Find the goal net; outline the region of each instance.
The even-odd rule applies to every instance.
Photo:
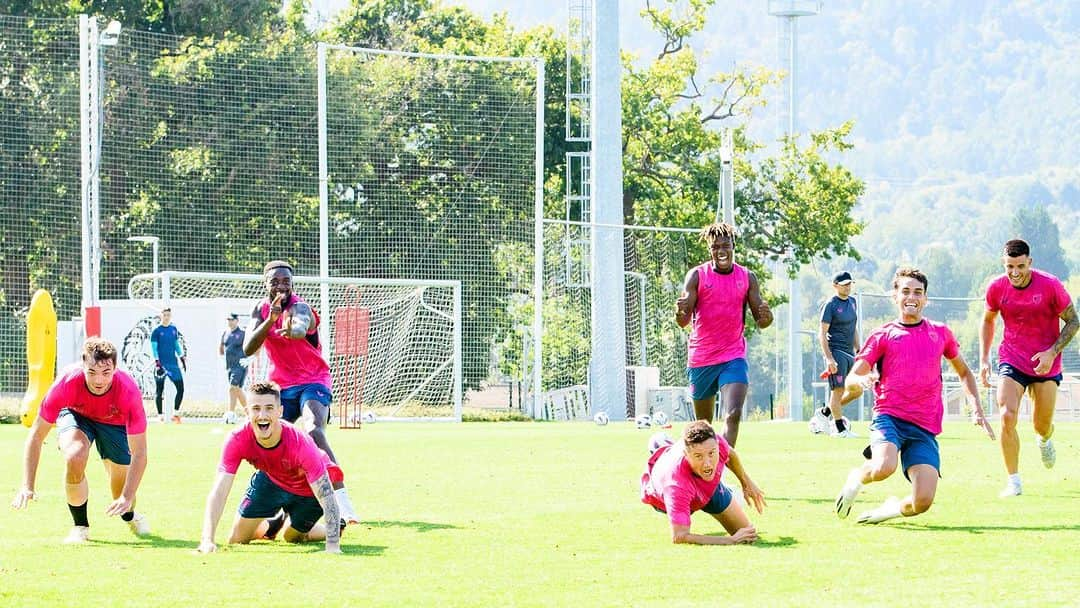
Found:
[[[293,276],[294,291],[308,301],[320,316],[320,334],[323,352],[331,367],[334,400],[331,411],[343,428],[358,427],[370,413],[378,420],[461,420],[462,392],[460,282],[438,281]],[[206,375],[211,386],[224,376],[217,358],[196,356],[210,345],[215,349],[220,342],[222,320],[231,312],[240,315],[242,328],[247,329],[253,307],[265,297],[264,277],[254,274],[167,272],[133,276],[128,285],[130,299],[149,308],[171,307],[177,324],[191,350],[188,362],[192,388],[204,384],[197,380]],[[181,323],[185,309],[210,306],[220,313],[213,323]],[[265,379],[268,370],[262,348],[259,355],[251,359],[245,383]],[[220,418],[228,404],[224,398],[198,412]],[[124,362],[138,379],[147,375],[136,357],[131,361]],[[195,410],[184,405],[184,416],[196,415]]]

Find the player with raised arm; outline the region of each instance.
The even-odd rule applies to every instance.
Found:
[[[1014,239],[1005,243],[1002,257],[1005,273],[990,283],[985,296],[986,310],[980,330],[980,378],[984,386],[990,386],[990,351],[994,337],[996,320],[1000,313],[1004,324],[1003,337],[998,350],[998,374],[997,401],[1001,414],[1001,449],[1008,478],[1006,486],[999,495],[1003,497],[1017,496],[1023,492],[1019,472],[1019,436],[1017,432],[1018,410],[1025,391],[1030,395],[1033,405],[1032,422],[1044,467],[1052,468],[1056,461],[1056,451],[1051,440],[1058,385],[1062,382],[1061,354],[1080,328],[1080,323],[1071,297],[1059,279],[1052,275],[1033,268],[1029,245],[1024,240]]]
[[[943,415],[941,360],[946,359],[961,379],[964,392],[990,438],[994,438],[993,430],[983,414],[974,373],[965,364],[954,335],[946,325],[924,318],[922,314],[927,302],[928,281],[925,275],[916,269],[902,268],[895,273],[893,281],[893,298],[898,310],[898,318],[874,330],[867,338],[846,381],[843,403],[857,399],[865,387],[872,384],[875,395],[874,416],[871,426],[870,460],[852,470],[836,502],[836,513],[841,518],[847,518],[858,493],[864,484],[885,480],[895,472],[899,460],[903,474],[911,481],[912,493],[903,499],[891,497],[880,506],[859,516],[858,523],[875,524],[900,516],[909,517],[925,512],[933,504],[940,475],[940,454],[936,436],[941,434]],[[871,371],[876,369],[878,374],[875,382]]]
[[[749,477],[736,453],[722,436],[718,436],[708,421],[699,420],[686,425],[681,443],[675,444],[663,433],[656,434],[650,440],[651,454],[641,479],[641,501],[668,515],[673,543],[726,545],[752,543],[758,539],[757,533],[739,503],[720,480],[723,468],[727,466],[738,478],[747,501],[760,513],[766,504],[764,494]],[[725,536],[695,534],[690,531],[691,513],[699,510],[708,513],[721,523],[729,535]]]
[[[341,471],[314,443],[310,436],[282,420],[282,408],[278,386],[270,382],[258,382],[251,386],[247,404],[248,424],[231,432],[226,439],[216,479],[207,499],[199,553],[216,552],[215,533],[240,463],[244,459],[257,470],[239,507],[229,540],[230,544],[243,543],[266,536],[267,519],[283,509],[288,518],[283,537],[288,542],[325,541],[326,553],[340,553],[341,521],[331,479],[341,479]],[[325,515],[325,524],[316,523]]]
[[[745,316],[748,308],[758,328],[767,328],[773,321],[772,311],[761,295],[758,282],[754,274],[734,261],[736,233],[733,227],[725,223],[715,223],[703,228],[701,235],[710,250],[710,260],[689,270],[685,278],[683,293],[676,302],[676,321],[680,327],[691,326],[688,344],[688,377],[696,418],[712,422],[718,391],[721,396],[725,424],[724,437],[729,445],[735,447],[748,385],[747,344],[744,336]]]
[[[150,534],[149,521],[135,510],[136,494],[147,466],[146,417],[140,390],[132,377],[125,372],[116,369],[117,351],[114,345],[102,338],[90,338],[84,343],[81,363],[63,370],[44,398],[26,440],[24,452],[24,481],[11,504],[14,509],[24,509],[36,496],[36,476],[43,442],[55,424],[58,428],[59,448],[65,460],[66,498],[74,525],[64,543],[83,543],[89,539],[88,501],[89,489],[85,473],[91,445],[95,445],[108,473],[113,501],[104,509],[107,516],[120,515],[138,537]]]
[[[267,298],[254,307],[243,347],[245,356],[252,356],[264,345],[269,363],[269,379],[280,386],[284,420],[293,423],[307,411],[313,425],[309,432],[316,444],[337,464],[337,459],[329,444],[325,430],[329,417],[332,397],[330,369],[322,353],[318,332],[319,319],[314,310],[298,295],[293,292],[293,268],[285,261],[271,261],[264,266],[264,274]],[[359,519],[343,484],[339,482],[334,485],[343,520],[349,523],[358,523]]]

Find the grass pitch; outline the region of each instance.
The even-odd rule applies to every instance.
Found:
[[[38,478],[39,499],[23,512],[5,509],[0,519],[0,606],[495,606],[894,606],[898,605],[1003,606],[1075,606],[1080,555],[1080,424],[1057,424],[1058,467],[1047,472],[1041,465],[1028,422],[1021,429],[1024,496],[1007,501],[996,497],[1005,479],[998,446],[968,424],[948,424],[941,438],[944,474],[933,509],[919,517],[866,527],[854,524],[857,514],[909,489],[901,474],[863,490],[849,520],[837,520],[832,505],[849,469],[860,462],[864,441],[811,436],[803,423],[743,423],[738,448],[752,477],[765,491],[770,503],[764,514],[751,516],[763,540],[749,547],[672,546],[666,518],[637,500],[648,434],[628,424],[552,423],[377,424],[356,431],[332,430],[331,437],[364,524],[347,529],[341,556],[321,554],[321,546],[259,542],[206,556],[196,554],[204,504],[227,426],[219,425],[150,426],[150,463],[139,496],[138,509],[150,517],[155,536],[136,540],[120,520],[101,515],[108,501],[104,472],[95,453],[89,470],[92,543],[75,547],[60,545],[71,524],[63,496],[62,463],[53,432],[44,448]],[[0,424],[0,499],[7,503],[20,485],[24,427]],[[223,544],[251,469],[240,469],[216,538]],[[694,531],[723,533],[720,524],[700,512],[694,516]]]

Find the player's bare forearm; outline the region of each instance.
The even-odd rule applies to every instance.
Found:
[[[990,352],[994,337],[997,313],[992,311],[985,311],[979,334],[980,338],[980,368],[984,367],[989,365],[990,357]]]
[[[39,416],[35,420],[28,435],[24,448],[24,474],[23,487],[33,493],[36,483],[36,474],[39,464],[42,445],[52,426]]]
[[[1053,351],[1057,354],[1061,354],[1080,328],[1080,319],[1078,319],[1076,311],[1073,305],[1069,305],[1067,309],[1061,313],[1060,317],[1065,323],[1060,331],[1059,336],[1052,347]]]
[[[323,509],[326,529],[326,551],[331,552],[340,552],[340,513],[328,472],[324,472],[311,486],[315,496]]]
[[[252,313],[251,322],[247,331],[243,345],[243,348],[245,356],[250,356],[256,353],[263,344],[271,329],[275,320],[270,318],[263,319],[261,315],[261,306],[257,306]]]
[[[754,542],[758,539],[755,528],[750,526],[737,530],[734,535],[727,536],[695,534],[690,532],[689,526],[680,526],[672,525],[672,542],[676,544],[721,545],[745,544]]]
[[[200,548],[200,552],[209,552],[215,550],[214,541],[217,527],[224,509],[234,476],[224,473],[219,473],[207,498]]]

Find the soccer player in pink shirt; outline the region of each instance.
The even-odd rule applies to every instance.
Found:
[[[1003,337],[998,350],[998,374],[997,401],[1001,414],[1001,448],[1008,477],[1007,485],[999,496],[1006,497],[1021,495],[1022,489],[1018,470],[1020,442],[1016,427],[1020,402],[1026,390],[1033,401],[1032,421],[1044,467],[1051,468],[1056,462],[1056,452],[1051,440],[1057,389],[1062,380],[1061,354],[1076,333],[1080,325],[1071,297],[1055,276],[1032,268],[1029,244],[1015,238],[1005,243],[1003,253],[1005,273],[991,282],[985,296],[986,310],[980,332],[980,377],[984,386],[990,386],[990,349],[994,338],[996,319],[1000,313],[1004,324]]]
[[[721,393],[725,422],[724,438],[732,447],[736,444],[748,383],[747,347],[744,335],[745,315],[748,308],[759,329],[767,328],[773,321],[771,310],[760,294],[759,284],[754,274],[734,261],[736,233],[733,227],[725,223],[714,223],[702,229],[702,237],[709,247],[710,260],[689,270],[685,278],[683,294],[677,299],[675,320],[680,327],[692,326],[688,342],[688,377],[696,418],[712,422],[717,393]]]
[[[216,479],[207,500],[199,553],[216,552],[215,533],[240,463],[244,459],[257,470],[239,507],[228,543],[246,543],[266,535],[268,519],[282,509],[287,514],[289,523],[284,532],[284,539],[289,542],[325,541],[326,553],[340,553],[340,515],[332,484],[334,479],[341,480],[341,471],[315,443],[309,435],[282,421],[282,407],[279,388],[273,382],[258,382],[249,387],[247,408],[248,424],[233,431],[226,439]],[[324,516],[326,525],[316,523]]]
[[[268,297],[254,307],[243,347],[245,356],[250,356],[265,346],[270,367],[268,378],[280,387],[284,419],[294,424],[303,414],[312,426],[309,432],[316,444],[336,463],[337,459],[329,444],[325,429],[329,416],[332,397],[330,369],[322,353],[318,332],[319,319],[314,310],[298,295],[293,292],[293,268],[285,261],[271,261],[264,266],[264,274]],[[343,483],[337,482],[334,487],[343,519],[351,524],[360,522]]]
[[[64,543],[84,543],[89,539],[88,504],[89,490],[85,473],[91,446],[95,444],[108,472],[113,500],[105,509],[107,516],[120,515],[138,537],[150,534],[149,520],[134,511],[137,491],[147,466],[146,417],[140,390],[130,375],[117,369],[117,349],[105,339],[91,338],[84,343],[81,364],[73,365],[62,371],[44,398],[29,432],[24,451],[24,482],[11,504],[14,509],[24,509],[35,496],[35,481],[43,442],[55,424],[58,428],[59,447],[66,464],[66,498],[74,525]]]
[[[641,479],[641,501],[668,515],[670,523],[673,543],[729,545],[755,542],[758,538],[756,531],[730,490],[719,481],[725,464],[740,481],[745,499],[761,513],[765,505],[765,496],[745,471],[738,456],[722,436],[718,436],[707,421],[699,420],[686,425],[681,443],[675,444],[663,433],[656,434],[650,440],[651,454]],[[729,536],[695,534],[690,531],[691,513],[699,510],[707,512],[723,525]]]
[[[904,475],[912,483],[912,493],[903,499],[891,497],[877,508],[863,513],[857,523],[876,524],[899,516],[910,517],[925,512],[933,503],[940,474],[940,455],[936,436],[941,433],[943,416],[941,358],[946,359],[958,375],[968,399],[987,433],[993,440],[993,431],[983,414],[974,374],[965,363],[954,335],[946,325],[924,318],[922,313],[927,301],[928,280],[923,273],[915,269],[901,268],[894,274],[893,297],[899,313],[899,318],[876,329],[866,339],[845,384],[844,403],[852,401],[862,393],[863,387],[872,384],[875,398],[874,416],[870,429],[870,460],[852,470],[836,502],[836,513],[841,518],[847,518],[858,493],[864,484],[885,480],[895,472],[899,459]],[[877,379],[873,379],[872,370],[877,370]]]

